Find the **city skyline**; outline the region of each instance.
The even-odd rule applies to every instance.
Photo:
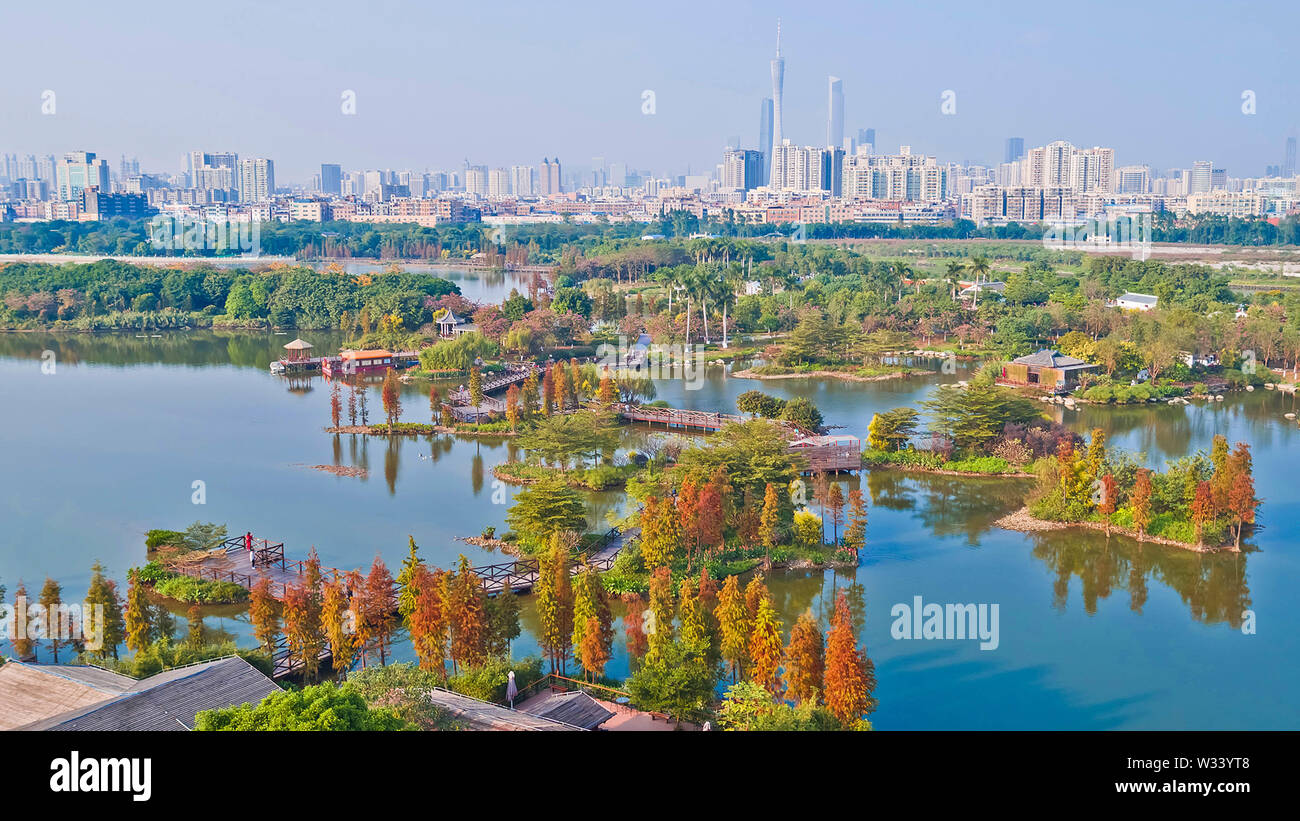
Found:
[[[1122,163],[1183,168],[1208,155],[1237,175],[1262,174],[1265,166],[1283,164],[1284,143],[1300,119],[1300,99],[1285,84],[1286,23],[1300,14],[1281,4],[1247,10],[1223,22],[1194,82],[1169,69],[1195,16],[1142,8],[1075,21],[1067,38],[1015,3],[995,19],[958,6],[949,9],[950,26],[932,32],[933,59],[879,34],[917,21],[899,10],[872,10],[868,47],[856,40],[869,18],[847,4],[833,7],[846,25],[828,29],[786,14],[777,3],[753,3],[749,27],[715,28],[718,11],[670,4],[664,16],[632,21],[579,5],[553,14],[507,3],[507,15],[519,25],[486,30],[471,9],[440,10],[437,21],[420,9],[367,18],[344,44],[329,47],[328,2],[319,18],[278,25],[289,11],[262,8],[267,30],[293,30],[314,43],[309,47],[236,34],[233,23],[212,19],[186,44],[177,41],[175,16],[145,14],[130,27],[102,8],[84,8],[60,29],[71,57],[56,64],[39,58],[34,39],[16,44],[11,80],[0,93],[7,116],[0,151],[43,154],[82,150],[139,157],[143,169],[174,171],[196,142],[248,156],[272,157],[280,180],[305,185],[322,162],[355,167],[457,168],[460,157],[504,167],[546,156],[604,156],[657,173],[712,168],[729,134],[742,134],[742,148],[759,148],[752,107],[773,92],[771,27],[781,18],[782,91],[776,131],[796,144],[820,145],[828,128],[827,77],[844,83],[844,133],[875,127],[883,153],[902,145],[952,161],[996,165],[1010,133],[1038,146],[1061,138],[1079,145],[1114,145]],[[338,53],[375,41],[408,42],[410,31],[426,32],[420,42],[441,56],[434,64],[419,63],[419,49],[389,48],[385,60],[337,59]],[[227,57],[220,72],[160,71],[191,59],[194,45],[216,47]],[[47,28],[49,12],[27,8],[10,13],[16,30]],[[579,42],[588,56],[581,62],[555,60],[552,45]],[[90,66],[88,50],[94,42],[132,56]],[[944,91],[955,91],[955,114],[940,113]],[[1255,114],[1242,113],[1244,91],[1254,92]],[[253,6],[236,2],[230,20],[239,21]],[[46,91],[53,91],[54,113],[41,114]],[[977,41],[1010,45],[965,53]],[[356,115],[341,113],[352,91]],[[475,60],[489,46],[499,61]],[[644,91],[652,92],[652,113],[644,113]],[[1036,69],[1026,73],[1008,50]],[[459,37],[465,30],[483,30],[482,37]],[[688,59],[664,60],[670,51]]]

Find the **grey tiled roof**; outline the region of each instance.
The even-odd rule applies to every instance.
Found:
[[[1043,349],[1036,353],[1016,358],[1012,361],[1016,364],[1055,368],[1075,368],[1089,365],[1083,360],[1062,354],[1053,350]]]
[[[272,681],[242,658],[233,657],[163,672],[134,683],[134,688],[102,702],[19,727],[24,730],[109,731],[178,731],[192,729],[198,712],[250,703],[255,704],[279,689]]]

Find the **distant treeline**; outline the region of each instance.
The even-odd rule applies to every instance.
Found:
[[[467,259],[480,252],[495,255],[517,250],[519,258],[531,263],[558,263],[563,249],[574,246],[584,248],[610,241],[637,239],[646,234],[680,239],[701,233],[733,238],[796,237],[798,225],[747,224],[733,220],[730,212],[721,220],[702,220],[685,211],[674,211],[651,223],[560,223],[497,227],[482,223],[458,223],[427,227],[410,224],[378,224],[347,222],[261,223],[258,244],[260,254],[304,258],[415,259]],[[0,253],[67,253],[122,256],[161,256],[167,254],[150,243],[149,220],[116,219],[100,222],[73,222],[59,221],[0,224]],[[1276,226],[1265,220],[1208,216],[1175,220],[1171,214],[1156,214],[1153,220],[1154,242],[1255,246],[1300,245],[1300,217],[1286,217]],[[1038,240],[1044,236],[1043,225],[1012,223],[1000,226],[979,226],[967,219],[941,224],[867,223],[807,224],[801,231],[804,239]],[[187,252],[187,256],[214,256],[215,252]]]
[[[275,266],[260,272],[202,264],[171,268],[102,260],[83,264],[11,263],[0,268],[0,328],[65,327],[76,330],[205,327],[220,319],[226,324],[311,328],[361,327],[367,332],[386,315],[397,314],[408,329],[430,322],[437,297],[460,292],[452,282],[429,274],[395,272],[355,277],[338,270],[318,271],[307,267]]]

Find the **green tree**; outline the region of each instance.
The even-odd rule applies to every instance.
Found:
[[[386,708],[371,708],[355,689],[346,685],[340,687],[328,682],[299,690],[273,693],[256,705],[243,704],[237,707],[203,711],[196,715],[194,730],[203,731],[385,731],[409,729],[408,725],[391,710]]]

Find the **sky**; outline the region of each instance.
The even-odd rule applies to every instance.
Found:
[[[307,183],[323,161],[364,168],[451,170],[469,163],[506,167],[558,156],[566,166],[587,166],[595,156],[655,174],[708,173],[732,137],[757,148],[760,99],[771,94],[770,69],[778,16],[786,65],[784,135],[799,144],[824,144],[829,74],[843,79],[846,133],[875,127],[878,150],[893,152],[903,144],[946,161],[997,164],[1008,136],[1024,136],[1027,148],[1057,139],[1116,148],[1116,165],[1149,164],[1160,171],[1208,159],[1234,176],[1259,175],[1282,160],[1285,141],[1300,125],[1300,4],[1275,0],[1245,3],[1093,1],[1088,3],[996,2],[871,3],[681,2],[397,2],[393,0],[185,3],[124,0],[118,3],[0,0],[5,66],[0,86],[0,153],[96,152],[115,168],[121,154],[138,156],[145,172],[178,172],[189,150],[228,151],[274,159],[278,184]],[[1242,112],[1246,91],[1253,92],[1254,114]],[[355,114],[343,113],[346,92],[355,98]],[[643,113],[646,91],[653,92],[653,113]],[[948,90],[956,113],[940,110]]]

